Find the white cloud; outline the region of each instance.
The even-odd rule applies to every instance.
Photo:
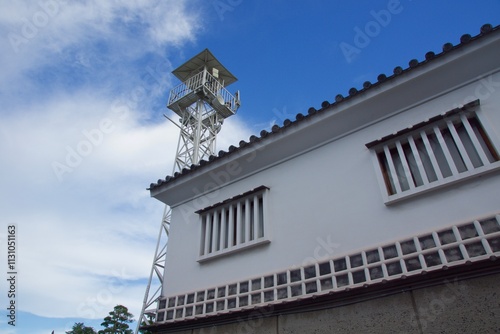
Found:
[[[114,84],[123,84],[127,76],[124,68],[117,68],[120,64],[136,61],[149,53],[166,55],[169,47],[193,41],[200,28],[199,13],[191,8],[189,0],[183,1],[172,0],[162,1],[157,0],[145,1],[124,0],[111,2],[90,0],[75,1],[57,0],[24,0],[3,4],[0,16],[0,41],[4,46],[4,51],[0,55],[0,67],[4,80],[0,81],[0,90],[13,94],[21,94],[32,88],[33,83],[26,79],[27,75],[39,75],[35,72],[48,67],[55,73],[63,66],[72,66],[76,69],[100,71],[95,74],[99,80],[93,83],[97,85],[103,81],[116,80]]]
[[[72,45],[100,38],[111,38],[119,43],[126,41],[133,34],[143,35],[148,40],[140,39],[134,40],[135,45],[145,46],[149,43],[154,42],[160,45],[177,44],[194,40],[196,33],[199,28],[199,14],[190,6],[188,1],[160,0],[143,1],[127,0],[108,2],[93,0],[71,1],[61,0],[50,0],[32,1],[27,0],[7,3],[3,4],[0,16],[0,21],[10,36],[18,35],[23,41],[21,45],[33,42],[39,48],[43,43],[49,50],[56,51]],[[141,48],[138,52],[145,51]]]
[[[102,318],[118,303],[126,305],[138,318],[150,270],[163,210],[163,204],[150,198],[146,189],[150,183],[171,174],[179,130],[161,115],[170,111],[164,109],[166,92],[171,88],[169,50],[194,40],[199,29],[199,14],[190,7],[190,1],[146,1],[126,0],[114,2],[44,0],[10,2],[3,5],[0,15],[0,37],[8,48],[0,54],[0,97],[2,104],[0,130],[0,149],[4,157],[0,168],[2,225],[17,223],[19,243],[19,286],[22,290],[18,303],[21,310],[46,317]],[[225,150],[251,134],[238,119],[227,119],[218,138],[218,147]],[[19,35],[21,43],[13,46],[9,37]],[[0,229],[0,236],[5,239],[5,232]],[[47,23],[40,21],[46,16]]]
[[[146,188],[153,178],[164,174],[175,151],[176,134],[167,123],[143,126],[133,113],[120,123],[116,119],[113,131],[103,135],[99,145],[94,145],[90,154],[82,157],[82,161],[59,180],[50,166],[55,161],[65,162],[68,147],[77,151],[79,142],[91,143],[81,132],[85,130],[98,130],[95,126],[104,117],[112,117],[107,101],[92,102],[81,96],[63,99],[60,95],[56,100],[31,110],[14,110],[4,122],[3,135],[9,139],[0,143],[2,152],[9,152],[9,157],[1,167],[2,182],[12,194],[6,192],[2,210],[5,223],[18,223],[20,246],[20,278],[26,300],[19,304],[27,311],[48,316],[83,316],[77,306],[106,287],[106,277],[114,276],[114,272],[125,272],[127,281],[148,276],[163,205],[149,198]],[[79,105],[90,107],[96,112],[84,114]],[[114,305],[106,305],[101,311],[105,312]],[[52,301],[50,310],[46,307],[48,299]]]
[[[43,0],[9,2],[2,5],[0,16],[0,37],[8,49],[0,54],[0,97],[2,104],[0,130],[0,149],[4,157],[0,166],[2,226],[15,223],[18,227],[19,251],[20,310],[48,317],[104,317],[118,302],[125,305],[138,317],[153,256],[163,205],[150,197],[146,189],[150,183],[171,173],[179,129],[160,115],[168,110],[154,111],[157,105],[164,105],[164,97],[171,85],[169,75],[172,68],[168,57],[169,49],[194,40],[199,29],[199,14],[191,10],[189,1],[115,1],[111,2]],[[241,135],[248,133],[243,124],[229,119],[220,135],[219,146],[223,150],[241,139]],[[9,38],[16,35],[21,38],[16,46]]]
[[[14,110],[4,123],[3,134],[8,140],[0,141],[0,151],[9,152],[10,158],[0,167],[4,189],[17,190],[11,194],[5,193],[4,221],[18,224],[20,242],[21,276],[24,297],[21,303],[23,310],[45,316],[102,317],[119,301],[138,314],[145,285],[131,284],[135,280],[148,278],[163,205],[150,197],[145,188],[151,183],[170,174],[177,143],[178,129],[167,121],[151,125],[140,124],[139,112],[133,112],[122,120],[109,109],[110,101],[92,101],[86,93],[80,96],[58,96],[56,100],[29,110]],[[91,152],[59,180],[51,167],[54,160],[64,164],[69,147],[78,153],[79,143],[91,141],[82,132],[99,131],[97,126],[105,117],[114,120],[114,130],[93,139],[100,144],[91,146]],[[226,150],[228,146],[248,137],[251,133],[236,119],[227,119],[219,141],[219,148]],[[109,282],[116,276],[125,286],[118,289]],[[92,110],[85,114],[82,105]],[[47,309],[48,301],[52,306]]]

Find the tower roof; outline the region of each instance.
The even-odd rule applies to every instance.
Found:
[[[223,66],[213,54],[207,48],[197,55],[192,58],[180,66],[172,72],[177,78],[183,82],[187,80],[188,78],[201,71],[206,66],[208,71],[212,72],[212,69],[215,68],[219,71],[219,78],[224,81],[224,86],[228,86],[238,80],[237,78]]]

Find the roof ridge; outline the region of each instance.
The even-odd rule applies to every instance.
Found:
[[[377,82],[373,83],[369,81],[365,81],[359,90],[355,87],[349,88],[347,97],[339,93],[335,96],[333,104],[326,100],[321,103],[321,108],[317,110],[314,106],[309,108],[306,115],[299,113],[296,115],[295,120],[285,119],[282,126],[276,124],[271,128],[271,132],[263,129],[260,133],[260,137],[251,135],[248,142],[241,140],[238,148],[233,145],[229,146],[228,151],[219,150],[218,155],[212,155],[206,160],[202,160],[196,165],[192,165],[188,168],[183,168],[181,172],[176,172],[171,176],[166,176],[164,180],[160,179],[155,183],[151,183],[147,190],[152,190],[162,185],[189,173],[232,153],[259,141],[263,140],[271,135],[281,132],[285,129],[293,125],[328,109],[336,106],[388,81],[407,73],[418,67],[423,66],[456,50],[495,31],[500,30],[500,24],[494,27],[488,23],[481,26],[479,34],[472,36],[469,34],[463,34],[460,38],[460,42],[455,45],[449,42],[444,43],[441,52],[436,54],[432,51],[425,52],[425,59],[421,61],[415,58],[408,61],[408,67],[404,69],[400,66],[396,66],[393,70],[393,74],[388,76],[382,73],[377,76]]]

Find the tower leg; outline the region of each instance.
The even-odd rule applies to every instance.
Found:
[[[202,100],[198,100],[195,105],[190,106],[179,112],[182,116],[181,117],[180,133],[174,165],[173,174],[177,171],[180,172],[184,168],[188,168],[215,153],[216,135],[220,130],[223,120],[215,110],[208,104]],[[156,247],[155,254],[144,298],[141,312],[135,333],[137,334],[142,323],[149,324],[156,319],[156,302],[161,297],[164,281],[164,272],[166,263],[166,253],[169,234],[171,212],[170,207],[166,206],[164,212]]]
[[[169,234],[171,210],[169,206],[165,205],[164,211],[157,242],[152,266],[142,305],[141,313],[138,319],[138,323],[134,334],[138,334],[140,326],[144,324],[151,324],[152,321],[155,321],[156,313],[156,302],[161,296],[162,289],[164,280],[163,281],[167,243]],[[162,241],[164,241],[163,247],[162,245]],[[153,290],[151,289],[153,285]]]

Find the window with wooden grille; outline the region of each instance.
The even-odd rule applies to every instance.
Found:
[[[199,261],[222,255],[245,248],[258,245],[269,242],[266,223],[266,199],[268,188],[263,186],[250,191],[196,212],[200,215],[201,225],[200,256]]]
[[[500,168],[499,155],[491,139],[486,132],[474,108],[480,104],[478,100],[468,104],[462,108],[458,108],[406,129],[366,145],[374,154],[380,172],[379,177],[383,182],[385,199],[386,203],[429,189],[445,185]]]

